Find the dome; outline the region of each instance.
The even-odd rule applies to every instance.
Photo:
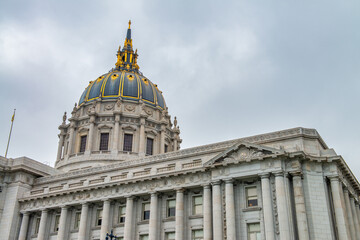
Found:
[[[115,99],[120,97],[123,99],[134,101],[139,101],[141,98],[146,104],[164,109],[166,108],[165,102],[162,93],[158,88],[156,84],[154,84],[147,78],[142,75],[139,71],[135,72],[128,71],[124,70],[115,69],[107,73],[102,75],[95,80],[90,82],[82,94],[79,101],[79,105],[101,98],[102,99]]]

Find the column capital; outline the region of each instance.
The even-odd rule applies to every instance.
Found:
[[[301,170],[296,170],[294,171],[290,171],[289,174],[293,177],[303,177],[303,174]]]
[[[132,195],[126,195],[125,198],[128,199],[134,199],[136,197]]]
[[[152,198],[153,197],[157,197],[158,196],[158,192],[154,191],[150,192],[149,192]]]
[[[181,193],[185,191],[184,188],[175,188],[174,191],[175,189],[177,193],[180,192],[181,192]]]
[[[216,185],[220,185],[221,184],[221,180],[214,180],[216,181],[212,181],[211,183],[213,186]]]
[[[235,179],[229,178],[228,179],[224,179],[225,184],[233,184],[234,180]]]
[[[87,205],[88,207],[90,203],[86,201],[84,201],[79,203],[83,206]]]
[[[211,183],[205,183],[207,184],[202,184],[203,188],[206,189],[210,189],[211,187]]]
[[[111,199],[109,198],[105,198],[100,200],[105,203],[110,203],[111,201]]]
[[[284,171],[283,170],[279,170],[272,173],[276,176],[274,177],[281,177],[279,176],[284,177]]]
[[[265,172],[263,173],[259,173],[258,175],[261,179],[265,178],[269,178],[270,177],[270,173],[269,172]]]
[[[67,205],[61,205],[60,208],[63,209],[68,209],[70,207]]]
[[[30,214],[30,212],[28,211],[21,211],[19,212],[25,216],[29,216]]]
[[[49,210],[50,209],[44,208],[40,210],[42,211],[41,212],[47,213]]]
[[[339,180],[340,180],[338,175],[330,175],[326,177],[331,181],[335,181],[339,182]]]

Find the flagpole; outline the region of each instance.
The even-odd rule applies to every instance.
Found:
[[[12,131],[13,125],[15,114],[16,109],[14,109],[14,111],[11,121],[11,126],[9,135],[8,140],[7,146],[5,154],[5,158],[7,157],[8,149],[10,141]]]

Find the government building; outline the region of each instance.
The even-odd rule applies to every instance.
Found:
[[[111,232],[122,240],[290,240],[360,240],[360,214],[359,201],[360,185],[342,157],[327,145],[316,130],[300,127],[180,150],[182,140],[177,119],[170,116],[164,97],[159,87],[139,71],[137,50],[133,50],[130,23],[124,45],[118,49],[115,67],[89,83],[69,116],[65,112],[59,130],[59,142],[56,162],[54,168],[26,157],[14,158],[0,157],[0,240],[104,240]]]

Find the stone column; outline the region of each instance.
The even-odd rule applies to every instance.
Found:
[[[223,240],[223,229],[222,210],[222,203],[221,184],[220,180],[212,183],[213,185],[212,190],[213,214],[213,239],[216,240]]]
[[[120,117],[119,115],[115,115],[115,119],[113,135],[112,148],[112,153],[116,153],[117,155],[118,151],[119,139],[120,134],[119,133]]]
[[[360,240],[360,228],[358,219],[356,210],[355,205],[355,199],[352,197],[350,197],[351,213],[352,211],[354,225],[355,231],[357,238],[354,239]]]
[[[309,240],[310,238],[308,229],[308,225],[306,211],[305,200],[302,181],[302,173],[300,172],[294,172],[296,173],[292,173],[293,179],[293,188],[295,205],[296,217],[297,224],[298,230],[298,234],[299,240]]]
[[[88,203],[83,203],[82,206],[81,214],[80,219],[79,231],[78,236],[78,240],[86,240],[87,226],[88,207]]]
[[[67,153],[68,156],[72,154],[73,153],[74,143],[75,145],[74,140],[74,132],[75,134],[74,124],[72,121],[70,124],[69,140],[69,141]]]
[[[126,200],[126,211],[124,229],[124,239],[132,240],[133,238],[132,233],[133,215],[133,202],[134,200],[132,196],[128,196]]]
[[[158,202],[158,198],[157,193],[151,193],[150,211],[149,228],[149,240],[157,240],[157,226],[158,216],[157,212]]]
[[[29,219],[29,214],[28,212],[24,212],[23,214],[23,218],[22,219],[20,231],[19,235],[19,239],[17,240],[26,240],[27,233],[28,229]]]
[[[211,186],[208,184],[203,186],[203,224],[204,236],[204,240],[212,240],[212,212],[211,193]]]
[[[109,199],[105,199],[103,202],[102,219],[100,235],[100,239],[104,239],[106,236],[106,235],[110,230],[110,201]]]
[[[64,135],[63,131],[61,131],[59,141],[58,148],[57,157],[57,161],[60,161],[61,159],[61,155],[63,155],[63,151],[61,150],[63,150],[64,142],[65,135]]]
[[[184,224],[184,196],[183,189],[177,189],[176,196],[176,210],[175,214],[176,218],[176,224],[175,239],[178,240],[183,240]]]
[[[275,240],[274,222],[273,213],[272,202],[271,191],[270,178],[269,180],[270,174],[268,173],[264,173],[260,175],[261,179],[262,197],[262,203],[264,218],[265,232],[266,240]]]
[[[350,201],[349,197],[349,193],[348,189],[345,188],[344,191],[344,197],[346,208],[348,222],[352,239],[355,240],[356,238],[355,228],[352,214]]]
[[[68,238],[64,235],[66,235],[66,228],[67,218],[68,208],[69,207],[65,206],[61,208],[61,213],[59,223],[59,228],[57,238],[58,240],[62,240]]]
[[[139,142],[139,155],[141,156],[145,156],[145,139],[146,141],[145,136],[145,120],[146,119],[142,118],[140,120],[140,125]]]
[[[47,238],[45,237],[46,231],[46,227],[48,214],[48,210],[47,209],[43,209],[45,210],[42,210],[40,222],[39,229],[38,233],[37,240],[44,240]]]
[[[357,201],[355,204],[356,214],[358,218],[359,226],[360,229],[360,209],[359,204]]]
[[[227,240],[236,240],[236,233],[235,214],[235,202],[234,197],[233,180],[229,179],[225,181],[225,197],[226,217]]]
[[[290,207],[287,205],[285,189],[284,178],[284,174],[282,171],[274,172],[275,176],[276,194],[276,200],[278,212],[279,228],[280,235],[280,239],[290,239],[290,229],[289,222],[288,209],[286,208]]]
[[[89,133],[87,137],[87,142],[86,147],[87,153],[91,153],[93,146],[94,133],[95,123],[95,115],[91,115],[90,118],[90,124]]]
[[[329,177],[331,186],[333,202],[334,206],[335,215],[337,228],[338,230],[339,238],[343,240],[351,240],[350,235],[347,230],[346,223],[346,209],[344,209],[341,202],[341,198],[340,185],[338,176],[331,176],[333,177]]]
[[[174,147],[173,151],[177,151],[178,149],[178,147],[177,134],[174,138],[174,139],[173,143]]]

